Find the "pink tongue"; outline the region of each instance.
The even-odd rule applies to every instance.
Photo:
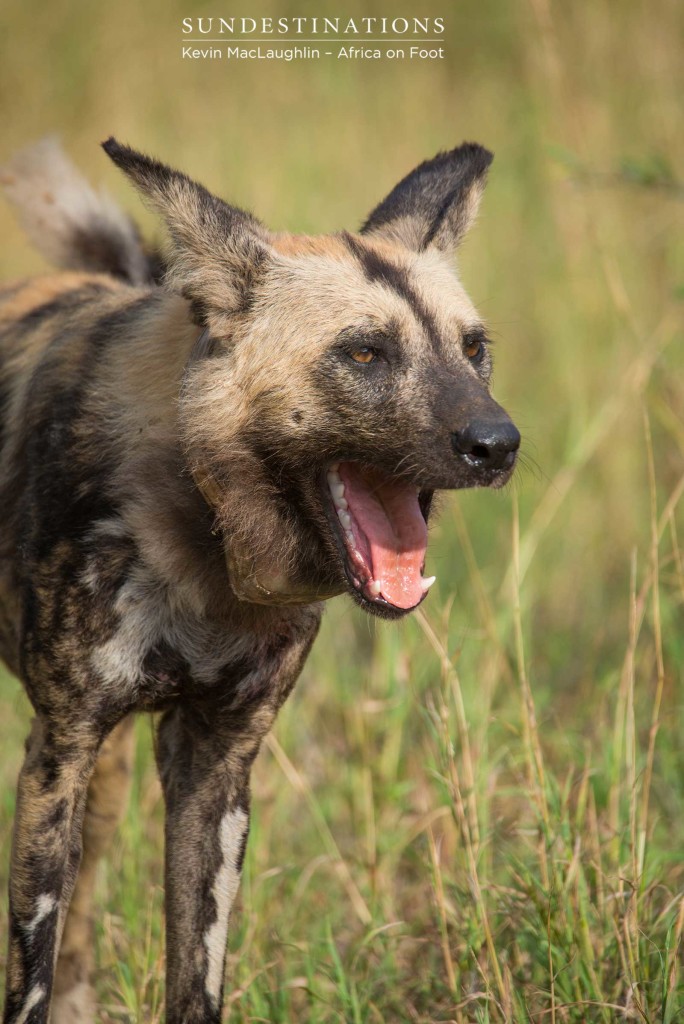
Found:
[[[355,532],[361,529],[370,550],[373,579],[381,585],[380,593],[386,600],[397,607],[408,609],[417,605],[423,594],[421,573],[427,545],[427,527],[419,506],[417,489],[411,484],[384,476],[374,469],[362,469],[357,463],[340,463],[339,470]]]

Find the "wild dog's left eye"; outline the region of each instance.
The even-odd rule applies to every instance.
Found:
[[[375,360],[377,353],[373,348],[367,347],[362,347],[354,350],[350,353],[351,357],[355,362],[363,364],[368,364]]]

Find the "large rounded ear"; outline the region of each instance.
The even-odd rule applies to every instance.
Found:
[[[432,247],[448,252],[455,249],[475,219],[486,179],[487,171],[493,158],[492,153],[477,143],[464,143],[458,147],[423,163],[404,178],[373,211],[361,229],[362,233],[382,237],[416,251],[423,251]]]
[[[103,145],[104,150],[117,166],[128,175],[148,205],[165,218],[171,237],[168,278],[190,301],[194,319],[202,326],[211,326],[213,332],[220,334],[229,329],[231,317],[248,308],[253,287],[265,270],[271,255],[268,230],[252,215],[226,203],[183,174],[110,138]]]

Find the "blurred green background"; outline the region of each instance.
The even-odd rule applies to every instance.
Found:
[[[439,578],[421,614],[395,627],[369,622],[343,598],[331,603],[317,648],[255,771],[255,817],[240,910],[233,920],[227,1021],[672,1021],[684,1018],[680,978],[684,839],[683,600],[684,361],[682,357],[684,148],[684,7],[674,0],[562,3],[557,0],[460,0],[456,3],[297,2],[230,7],[173,0],[104,4],[3,0],[0,42],[1,160],[37,137],[55,131],[86,174],[117,196],[153,236],[160,232],[97,146],[110,133],[177,166],[279,230],[322,232],[355,227],[401,176],[426,157],[466,139],[483,142],[497,154],[478,224],[459,255],[462,277],[496,338],[494,391],[523,431],[523,464],[506,492],[450,495],[434,530],[428,570]],[[134,799],[110,864],[103,868],[98,936],[103,1021],[161,1021],[161,802],[151,765],[149,722],[142,720]],[[293,62],[181,60],[183,16],[443,15],[447,27],[443,62],[337,61]],[[6,880],[15,781],[29,714],[18,684],[0,679],[0,881]],[[4,279],[43,269],[3,206],[0,269]]]

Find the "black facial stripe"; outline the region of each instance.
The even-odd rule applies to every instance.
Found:
[[[385,259],[376,251],[361,244],[358,239],[345,232],[342,237],[350,251],[362,266],[365,276],[369,281],[381,283],[392,290],[407,302],[435,349],[441,349],[443,345],[441,333],[434,317],[412,286],[405,270]]]

